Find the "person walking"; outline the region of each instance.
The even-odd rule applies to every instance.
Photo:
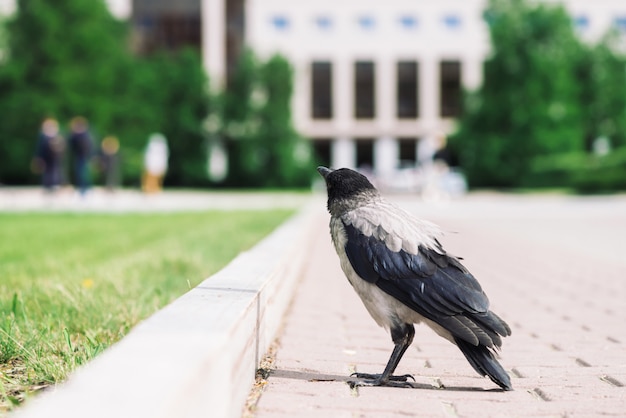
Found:
[[[119,177],[120,177],[119,168],[119,152],[120,144],[118,138],[114,136],[107,136],[102,140],[98,156],[98,161],[99,167],[102,172],[105,187],[108,192],[113,192],[120,182]]]
[[[70,145],[74,160],[74,172],[76,185],[82,197],[85,195],[90,185],[89,176],[89,169],[88,164],[93,152],[93,141],[89,129],[89,124],[86,118],[78,116],[71,120],[70,125],[69,145]]]
[[[63,182],[62,165],[65,148],[65,141],[59,130],[59,125],[57,120],[49,117],[43,120],[38,139],[35,155],[31,164],[32,171],[42,176],[42,184],[45,191],[52,192]]]

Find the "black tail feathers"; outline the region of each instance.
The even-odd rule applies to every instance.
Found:
[[[482,376],[487,376],[495,383],[505,390],[511,390],[513,389],[508,375],[496,359],[492,351],[484,345],[475,346],[465,341],[455,337],[455,342],[473,368]]]

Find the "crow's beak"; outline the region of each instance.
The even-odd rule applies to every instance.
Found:
[[[329,174],[335,170],[333,170],[323,166],[319,166],[318,168],[317,166],[317,171],[319,172],[322,177],[326,178],[328,175]]]

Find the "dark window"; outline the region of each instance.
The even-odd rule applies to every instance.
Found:
[[[315,157],[316,163],[330,167],[332,159],[332,141],[327,138],[316,138],[312,140],[312,145]]]
[[[329,119],[333,117],[332,96],[332,64],[329,62],[312,62],[312,73],[311,94],[312,100],[311,107],[313,119]]]
[[[357,168],[372,168],[373,166],[374,144],[374,140],[370,138],[355,138],[356,146],[356,158]]]
[[[418,117],[418,64],[414,61],[402,61],[397,63],[397,118],[414,118]]]
[[[146,0],[133,0],[133,24],[137,42],[136,47],[139,53],[147,54],[159,50],[175,50],[191,46],[200,49],[201,43],[201,33],[200,0],[186,0],[174,3],[164,2],[157,2]]]
[[[577,15],[573,20],[574,25],[576,29],[583,31],[589,28],[590,24],[590,21],[588,17],[584,15]]]
[[[376,25],[375,19],[371,16],[365,15],[358,18],[358,23],[361,28],[365,30],[373,30],[375,27],[375,23]]]
[[[355,62],[355,117],[358,119],[370,119],[375,117],[375,71],[373,62]]]
[[[404,15],[399,18],[399,22],[401,26],[405,29],[414,29],[416,28],[418,24],[418,20],[413,16],[409,15]]]
[[[315,20],[315,22],[318,28],[322,30],[328,30],[332,28],[332,20],[330,17],[326,16],[318,16]]]
[[[399,148],[399,160],[401,165],[415,165],[417,158],[417,138],[398,138]]]
[[[452,14],[448,15],[445,15],[442,19],[443,22],[446,27],[450,29],[457,29],[461,27],[462,22],[460,17],[456,15]]]
[[[274,28],[280,31],[288,30],[289,26],[289,19],[284,16],[274,16],[271,20],[272,24]]]
[[[443,61],[440,65],[440,104],[441,106],[440,113],[442,117],[458,117],[461,113],[462,109],[461,72],[461,64],[457,61]]]

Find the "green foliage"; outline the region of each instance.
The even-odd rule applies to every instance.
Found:
[[[584,46],[584,51],[578,64],[578,76],[581,88],[582,118],[584,125],[585,146],[589,149],[594,140],[599,137],[605,137],[609,139],[613,147],[626,147],[626,57],[617,53],[618,49],[619,34],[610,31],[596,46]]]
[[[291,104],[293,71],[288,61],[283,56],[275,55],[261,67],[261,80],[265,90],[265,101],[258,112],[259,124],[258,137],[257,141],[264,145],[265,153],[263,168],[262,172],[265,173],[265,186],[275,187],[286,186],[309,186],[313,171],[312,153],[309,143],[299,136],[292,125],[291,114]]]
[[[237,186],[258,187],[262,185],[262,178],[260,172],[262,164],[260,157],[264,152],[261,145],[255,137],[255,110],[253,100],[253,95],[259,83],[258,75],[259,65],[253,53],[246,49],[240,58],[231,76],[226,90],[221,97],[222,105],[222,112],[221,116],[223,129],[222,133],[226,141],[229,161],[229,171],[226,183],[231,186]]]
[[[128,49],[128,33],[126,25],[112,18],[103,0],[62,0],[52,3],[41,0],[23,0],[18,2],[18,12],[8,24],[8,55],[5,63],[0,69],[0,151],[4,161],[0,169],[0,182],[20,183],[36,181],[28,170],[40,122],[44,116],[54,116],[63,124],[78,113],[88,118],[97,139],[113,134],[120,138],[124,178],[137,185],[142,168],[143,151],[150,133],[159,131],[168,138],[171,152],[170,168],[166,181],[172,184],[200,185],[206,183],[206,151],[202,124],[209,111],[210,100],[207,91],[207,82],[198,52],[187,51],[143,58],[133,56]]]
[[[157,75],[157,84],[156,99],[159,106],[158,113],[160,120],[155,122],[152,128],[164,134],[168,140],[170,152],[169,164],[166,179],[166,184],[194,186],[208,185],[206,166],[207,151],[206,146],[206,136],[203,123],[210,111],[210,99],[207,94],[208,88],[208,81],[201,62],[199,54],[192,50],[187,49],[174,54],[167,54],[157,55],[151,59],[153,70]]]
[[[529,173],[522,181],[522,185],[526,187],[566,187],[584,193],[621,191],[626,190],[626,146],[615,151],[603,156],[595,155],[584,152],[577,152],[538,157],[531,162]]]
[[[5,52],[8,47],[7,42],[6,23],[7,17],[0,15],[0,66],[4,65],[5,57]]]
[[[22,0],[18,2],[19,11],[8,24],[8,55],[5,63],[0,69],[0,88],[3,92],[0,102],[0,152],[3,156],[2,180],[9,182],[28,180],[28,162],[32,154],[39,123],[45,115],[52,115],[64,122],[78,114],[88,117],[98,128],[105,129],[110,128],[115,112],[115,102],[109,99],[111,92],[123,79],[121,71],[127,60],[124,47],[126,27],[111,17],[103,0],[88,2],[74,0],[61,0],[53,4],[42,0]]]
[[[125,26],[111,17],[103,1],[85,2],[66,0],[53,4],[39,0],[18,1],[19,12],[8,28],[10,35],[10,60],[7,66],[8,73],[18,85],[34,99],[31,103],[39,114],[55,114],[67,118],[84,113],[106,125],[113,112],[111,108],[107,108],[97,104],[119,80],[119,66],[126,58],[124,52]]]
[[[0,228],[3,238],[0,242],[0,366],[0,413],[14,399],[21,400],[24,392],[63,380],[76,367],[89,361],[107,347],[121,338],[138,322],[221,268],[240,252],[250,247],[284,220],[292,212],[284,210],[160,214],[89,214],[0,214]]]
[[[286,59],[276,54],[264,63],[259,63],[252,51],[246,51],[242,56],[223,99],[224,136],[228,141],[230,173],[228,184],[233,186],[254,187],[293,187],[308,186],[313,167],[310,146],[293,128],[291,114],[291,105],[293,70]]]
[[[615,34],[609,34],[596,45],[584,45],[575,35],[570,17],[561,6],[530,4],[523,0],[492,0],[485,16],[489,23],[493,50],[492,56],[484,63],[484,83],[481,89],[466,95],[466,112],[461,119],[459,132],[450,139],[451,145],[458,154],[471,186],[484,186],[513,187],[533,184],[547,186],[570,186],[582,190],[583,178],[606,175],[608,179],[618,177],[612,169],[591,169],[594,158],[586,155],[595,139],[602,136],[608,138],[615,149],[626,145],[626,59],[615,52]],[[566,170],[558,168],[562,158],[568,161],[578,161]],[[544,165],[542,161],[557,161],[557,165],[545,170],[536,168]],[[611,188],[599,181],[586,183]],[[580,164],[580,174],[574,174],[576,164]],[[546,176],[543,180],[536,179],[539,172]],[[619,182],[607,180],[616,186]]]
[[[513,186],[527,173],[530,160],[535,156],[548,153],[580,150],[583,145],[579,83],[574,70],[581,53],[581,47],[573,31],[570,18],[563,8],[545,5],[527,6],[524,1],[492,0],[485,16],[490,24],[493,53],[484,66],[484,83],[481,90],[468,96],[459,134],[450,140],[458,154],[472,186]]]
[[[89,119],[96,141],[108,135],[118,136],[121,146],[122,177],[126,184],[137,185],[143,168],[143,154],[149,135],[158,131],[167,137],[170,152],[169,165],[165,180],[166,184],[180,186],[208,186],[207,163],[208,141],[222,136],[229,152],[229,176],[224,185],[248,187],[288,187],[308,185],[312,169],[309,144],[300,138],[292,125],[290,107],[293,73],[285,58],[275,57],[261,64],[251,51],[246,51],[230,78],[227,90],[217,101],[208,94],[208,82],[198,52],[189,50],[156,54],[148,57],[133,56],[128,49],[128,32],[126,26],[112,17],[103,1],[61,0],[52,5],[42,0],[20,0],[18,4],[18,12],[8,24],[7,57],[0,69],[0,153],[4,159],[0,169],[0,182],[11,184],[35,183],[38,179],[28,171],[40,124],[45,116],[57,117],[63,127],[73,116],[82,115]],[[219,129],[207,131],[207,120],[218,120]]]

